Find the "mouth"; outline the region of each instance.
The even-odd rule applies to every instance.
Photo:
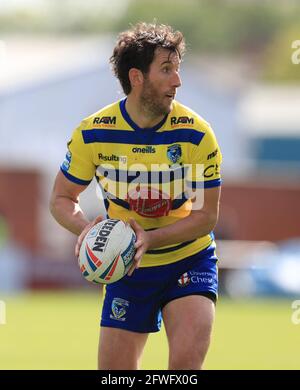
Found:
[[[172,94],[166,94],[166,98],[167,96],[168,98],[173,100],[175,97],[175,92],[174,94],[170,93]]]

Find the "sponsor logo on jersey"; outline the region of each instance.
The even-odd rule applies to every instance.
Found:
[[[155,188],[147,187],[133,189],[127,195],[127,201],[130,206],[130,210],[134,211],[138,214],[144,217],[156,218],[168,215],[171,208],[171,201],[170,196]]]
[[[108,161],[112,161],[126,163],[127,161],[127,156],[120,156],[113,154],[109,155],[105,155],[101,153],[98,153],[98,156],[99,160]]]
[[[116,124],[116,116],[110,117],[112,116],[105,116],[101,117],[95,117],[93,121],[93,125],[97,126],[98,125],[102,126],[114,127]]]
[[[156,151],[156,149],[152,146],[148,146],[143,148],[137,147],[132,148],[132,152],[135,153],[155,153]]]
[[[97,237],[95,240],[92,250],[94,251],[103,252],[105,249],[108,242],[109,236],[111,232],[114,227],[119,221],[120,220],[110,220],[102,225],[98,232]]]
[[[182,151],[181,146],[182,145],[176,144],[169,146],[167,150],[167,156],[170,161],[174,164],[178,162],[180,159],[182,155]]]
[[[194,118],[192,117],[185,116],[181,116],[179,117],[171,117],[171,126],[184,125],[193,125],[194,123]]]
[[[181,276],[178,280],[178,285],[179,287],[183,287],[187,286],[190,282],[190,278],[187,272],[182,275]]]
[[[209,154],[208,153],[207,160],[209,160],[217,156],[218,152],[218,149],[216,149],[216,150]]]
[[[217,164],[213,164],[215,165],[210,165],[207,167],[205,169],[203,174],[205,178],[210,178],[216,175],[218,175],[220,174],[219,169],[219,165]]]
[[[68,171],[69,170],[72,157],[72,154],[69,150],[66,154],[65,158],[63,162],[62,167],[65,171]]]
[[[120,321],[124,321],[126,320],[125,315],[129,306],[129,301],[126,300],[122,298],[114,298],[111,306],[112,313],[110,316],[111,319],[114,319]]]

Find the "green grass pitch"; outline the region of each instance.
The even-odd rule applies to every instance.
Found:
[[[96,369],[99,326],[99,319],[101,308],[100,295],[94,292],[52,292],[42,293],[38,292],[33,294],[26,294],[8,297],[0,297],[6,304],[6,325],[0,325],[0,369]],[[291,306],[292,300],[266,300],[230,301],[221,297],[217,306],[217,314],[211,347],[205,363],[205,369],[300,369],[299,353],[300,337],[300,325],[293,324],[291,320],[292,312]],[[164,330],[149,337],[143,358],[141,369],[167,369],[167,342]]]

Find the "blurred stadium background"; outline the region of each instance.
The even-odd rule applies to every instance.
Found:
[[[67,141],[73,129],[82,118],[123,95],[109,68],[108,59],[118,32],[139,20],[168,23],[183,31],[189,44],[182,70],[183,87],[179,90],[178,99],[198,112],[211,123],[217,135],[223,154],[223,186],[220,218],[216,231],[220,261],[220,296],[212,345],[205,365],[206,369],[299,369],[300,316],[296,311],[300,292],[300,51],[299,1],[233,0],[121,0],[0,0],[0,369],[96,369],[99,319],[101,306],[100,291],[83,280],[73,255],[75,237],[57,225],[48,212],[48,202],[53,181],[65,154]],[[163,332],[151,336],[141,368],[164,369],[167,365],[167,343]],[[82,206],[90,218],[102,212],[102,206],[96,197],[94,182],[81,198]]]

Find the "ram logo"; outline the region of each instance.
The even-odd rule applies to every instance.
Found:
[[[183,116],[179,117],[171,117],[171,125],[188,124],[194,124],[194,118],[190,118],[186,116]]]
[[[115,125],[116,123],[116,116],[113,117],[109,116],[104,116],[102,117],[95,117],[93,123],[94,124],[98,124],[111,125]]]

